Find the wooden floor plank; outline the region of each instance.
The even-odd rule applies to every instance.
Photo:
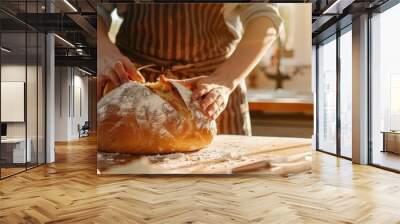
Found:
[[[312,172],[287,177],[250,175],[188,176],[126,176],[120,175],[100,176],[96,175],[96,145],[95,138],[86,138],[67,144],[58,144],[56,151],[56,163],[40,167],[0,181],[0,223],[152,223],[400,223],[400,175],[372,167],[350,164],[352,162],[321,153],[314,152]]]

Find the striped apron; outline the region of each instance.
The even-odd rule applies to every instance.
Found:
[[[222,64],[234,49],[237,40],[229,30],[225,23],[222,10],[223,4],[194,4],[187,3],[173,4],[169,3],[163,4],[129,4],[124,19],[117,36],[116,44],[123,53],[132,59],[138,66],[156,63],[157,67],[140,70],[147,81],[155,81],[163,72],[169,78],[183,79],[212,74],[218,66]],[[217,119],[218,134],[228,134],[251,135],[250,120],[245,86],[243,81],[231,94],[226,108]]]

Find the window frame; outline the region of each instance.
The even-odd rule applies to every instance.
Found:
[[[47,33],[37,29],[23,22],[4,9],[0,7],[0,12],[7,14],[13,19],[23,25],[24,29],[17,31],[4,31],[0,29],[0,45],[2,45],[2,33],[20,33],[25,35],[25,84],[24,91],[25,89],[24,98],[24,128],[25,132],[24,136],[25,142],[25,165],[22,170],[4,176],[2,172],[2,168],[0,165],[0,180],[2,180],[27,171],[34,168],[38,167],[47,163],[47,109],[47,67]],[[34,94],[36,95],[36,123],[36,136],[32,136],[37,139],[36,152],[36,162],[28,164],[27,159],[28,135],[27,88],[28,78],[27,80],[28,70],[28,34],[32,34],[36,36],[36,60],[34,61],[36,78],[36,90]],[[39,83],[38,78],[39,74],[39,70],[38,66],[43,66],[41,71],[43,88],[42,97],[43,95],[42,103],[43,115],[39,115]],[[39,161],[39,146],[38,142],[39,136],[39,119],[42,123],[43,127],[43,143],[41,151],[44,155],[40,155],[43,161]],[[39,2],[43,1],[36,0],[29,3],[36,3],[36,11],[39,12]],[[1,70],[3,59],[0,53],[0,83],[1,81]],[[39,63],[39,53],[44,53],[41,55],[43,63]],[[25,12],[27,12],[27,5],[28,1],[20,1],[25,3]],[[39,41],[41,41],[41,48],[39,48]],[[0,145],[0,159],[1,157],[1,143]],[[46,12],[48,11],[48,7],[45,8]],[[40,35],[42,38],[38,39]],[[0,109],[1,111],[1,104]]]
[[[368,42],[368,70],[367,68],[368,74],[368,109],[367,113],[368,121],[368,151],[367,155],[368,159],[368,165],[379,168],[385,170],[397,173],[400,173],[400,169],[396,169],[375,163],[373,161],[373,129],[372,125],[373,121],[372,122],[373,117],[372,108],[373,104],[372,99],[373,90],[372,85],[372,78],[373,74],[372,73],[373,69],[372,64],[373,63],[372,58],[373,51],[372,46],[373,37],[372,32],[373,28],[372,27],[372,20],[376,14],[381,14],[399,4],[400,4],[400,1],[396,0],[389,0],[384,3],[378,7],[368,11],[368,30],[367,34]]]
[[[320,76],[319,72],[320,58],[318,51],[320,45],[328,43],[332,41],[336,41],[336,62],[335,60],[336,68],[336,84],[335,82],[336,88],[336,152],[334,153],[328,151],[320,148],[319,139],[319,134],[320,126],[319,128],[320,112],[317,106],[316,109],[316,132],[315,130],[316,136],[316,150],[321,152],[349,160],[352,160],[352,158],[342,155],[341,150],[341,130],[340,107],[341,100],[340,93],[341,70],[340,63],[340,41],[341,36],[347,33],[352,31],[352,23],[350,22],[343,27],[339,29],[334,33],[326,38],[321,40],[317,43],[315,48],[316,50],[315,56],[316,54],[316,67],[315,71],[316,77],[315,76],[316,84],[316,104],[319,105],[319,90],[318,92],[320,81]]]

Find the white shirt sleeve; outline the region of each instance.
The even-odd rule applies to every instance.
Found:
[[[117,9],[118,16],[122,17],[122,19],[125,15],[127,9],[127,5],[126,4],[108,3],[100,3],[102,4],[97,4],[97,14],[103,18],[108,26],[110,25],[112,21],[111,14],[114,9]]]
[[[236,37],[240,38],[247,26],[248,22],[255,18],[260,17],[268,17],[272,22],[276,30],[278,35],[284,32],[284,27],[283,20],[279,14],[278,8],[276,4],[266,3],[241,3],[233,4],[229,3],[224,5],[223,11],[225,20],[225,22],[230,30]]]

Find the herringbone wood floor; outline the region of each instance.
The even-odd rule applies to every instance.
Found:
[[[57,145],[57,163],[37,168],[16,176],[0,181],[0,223],[173,223],[374,223],[400,223],[400,175],[384,171],[373,167],[353,165],[348,161],[316,152],[312,172],[286,178],[274,176],[148,176],[96,176],[96,145],[93,137],[65,145]]]

